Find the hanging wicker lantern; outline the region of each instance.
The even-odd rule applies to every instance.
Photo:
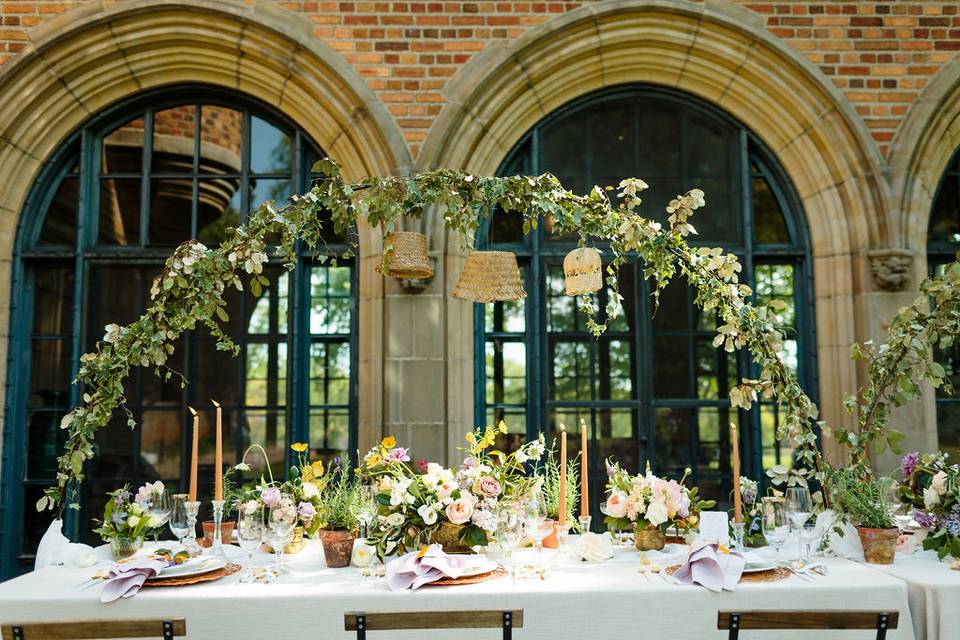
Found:
[[[571,251],[565,256],[563,264],[566,292],[567,296],[575,296],[599,291],[603,285],[601,257],[598,250],[588,247],[581,247]]]
[[[474,251],[467,255],[463,270],[452,296],[475,302],[483,303],[517,300],[527,296],[523,286],[515,254],[511,252],[501,251]]]
[[[385,255],[389,253],[388,265],[385,274],[382,264],[376,267],[377,272],[389,276],[400,279],[428,279],[434,276],[434,270],[427,253],[427,239],[425,235],[419,232],[397,231],[388,234],[384,242],[384,249]]]

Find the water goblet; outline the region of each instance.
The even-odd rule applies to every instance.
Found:
[[[799,486],[791,486],[786,489],[785,494],[785,508],[793,530],[795,531],[802,547],[802,528],[807,521],[813,514],[813,506],[812,497],[807,487]]]
[[[150,517],[149,525],[153,529],[154,541],[156,542],[163,527],[167,522],[170,516],[172,510],[171,497],[165,489],[156,489],[148,495],[144,505],[146,513]]]
[[[360,498],[356,515],[361,524],[361,532],[363,539],[369,535],[369,528],[373,521],[376,515],[376,489],[371,485],[365,485],[360,488]]]
[[[283,558],[283,548],[291,538],[298,518],[296,503],[290,494],[282,493],[277,501],[270,507],[268,518],[269,529],[272,534],[271,545],[274,549],[275,559],[273,570],[276,574],[288,573],[289,569],[285,564]]]
[[[779,556],[781,547],[786,541],[789,535],[790,527],[785,508],[785,500],[781,497],[762,497],[761,526],[765,540],[774,548],[775,554]]]
[[[618,528],[609,530],[616,546],[623,546],[626,544],[623,530]],[[612,515],[608,512],[607,503],[605,501],[600,504],[600,509],[601,513],[607,516]]]
[[[168,524],[172,533],[177,539],[179,547],[183,547],[183,539],[189,531],[189,523],[186,505],[189,499],[188,494],[175,494],[171,497]]]
[[[265,533],[263,510],[260,504],[254,500],[240,504],[237,522],[238,541],[240,548],[248,554],[248,563],[240,579],[241,582],[251,582],[254,578],[252,569],[253,565],[253,554],[263,541]]]

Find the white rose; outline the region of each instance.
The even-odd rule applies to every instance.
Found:
[[[362,568],[368,566],[372,563],[375,553],[374,548],[368,545],[360,543],[353,549],[351,561],[353,566]]]
[[[651,503],[646,509],[645,518],[651,525],[655,527],[660,525],[667,521],[668,517],[668,510],[666,504],[660,501],[656,501]]]
[[[305,499],[309,500],[318,496],[319,495],[319,491],[315,483],[311,482],[305,482],[302,488],[304,500]]]
[[[613,548],[612,541],[608,535],[592,533],[588,532],[580,536],[577,550],[580,558],[585,561],[594,563],[601,562],[613,556]]]
[[[386,522],[390,527],[398,527],[402,525],[405,520],[404,516],[400,513],[393,513],[387,517]]]
[[[947,493],[947,474],[943,471],[939,471],[933,476],[931,483],[931,488],[933,488],[940,497]]]
[[[132,515],[127,518],[127,526],[130,528],[136,528],[138,525],[140,520],[139,516]]]
[[[932,486],[924,490],[923,495],[924,505],[927,510],[931,510],[936,506],[940,504],[940,497],[935,488]]]
[[[421,517],[426,525],[432,525],[437,522],[438,515],[436,510],[430,505],[423,505],[418,508],[417,512]]]

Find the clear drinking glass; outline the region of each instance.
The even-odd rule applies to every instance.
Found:
[[[812,497],[807,487],[799,486],[787,487],[785,494],[785,507],[792,529],[796,532],[802,551],[805,545],[803,540],[804,536],[803,527],[813,514],[813,504]],[[806,561],[809,559],[809,555],[805,554],[801,556],[801,560]]]
[[[174,494],[170,500],[170,508],[168,524],[171,531],[178,541],[178,546],[182,547],[182,541],[189,531],[189,525],[186,504],[189,499],[188,494]]]
[[[545,500],[539,494],[529,499],[525,505],[524,516],[524,528],[527,534],[534,542],[537,549],[538,560],[541,556],[543,547],[543,540],[550,535],[553,529],[551,525],[546,522],[547,515],[546,504]]]
[[[360,488],[361,494],[360,502],[356,515],[362,526],[361,533],[365,539],[370,534],[368,530],[376,514],[376,491],[372,485],[365,485]]]
[[[900,501],[900,483],[893,478],[885,477],[879,480],[881,486],[884,492],[884,498],[888,512],[892,519],[895,525],[902,534],[908,526],[912,516],[907,512],[905,505]]]
[[[270,508],[268,518],[269,529],[272,534],[271,542],[275,555],[274,572],[279,574],[290,572],[283,560],[283,548],[291,537],[297,521],[297,510],[295,501],[290,494],[283,493],[278,501]]]
[[[154,542],[158,539],[159,534],[163,527],[167,522],[170,516],[172,508],[170,494],[164,489],[150,493],[144,505],[146,513],[150,518],[150,525],[154,533]]]
[[[625,543],[624,536],[624,532],[620,529],[614,529],[610,531],[613,538],[614,542],[617,546],[623,546]],[[610,515],[607,511],[607,502],[603,501],[600,505],[600,510],[602,514],[606,515]]]
[[[786,513],[784,497],[763,497],[762,502],[761,526],[766,541],[774,548],[775,552],[779,557],[780,549],[789,536],[790,526]]]
[[[253,580],[252,568],[253,564],[253,554],[261,544],[265,536],[264,516],[262,506],[256,502],[249,502],[240,505],[237,522],[238,541],[240,547],[248,554],[248,562],[241,577],[241,582],[249,582]]]

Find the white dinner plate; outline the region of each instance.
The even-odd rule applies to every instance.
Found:
[[[496,562],[483,558],[482,560],[478,559],[473,562],[469,562],[467,566],[460,575],[460,577],[469,577],[479,575],[493,571],[499,566]]]
[[[165,567],[156,578],[186,577],[204,574],[224,568],[228,562],[225,558],[210,556],[200,556],[202,557],[193,558],[182,564]]]
[[[759,560],[757,561],[748,561],[744,569],[744,573],[755,573],[772,570],[776,568],[777,564],[764,560]]]

